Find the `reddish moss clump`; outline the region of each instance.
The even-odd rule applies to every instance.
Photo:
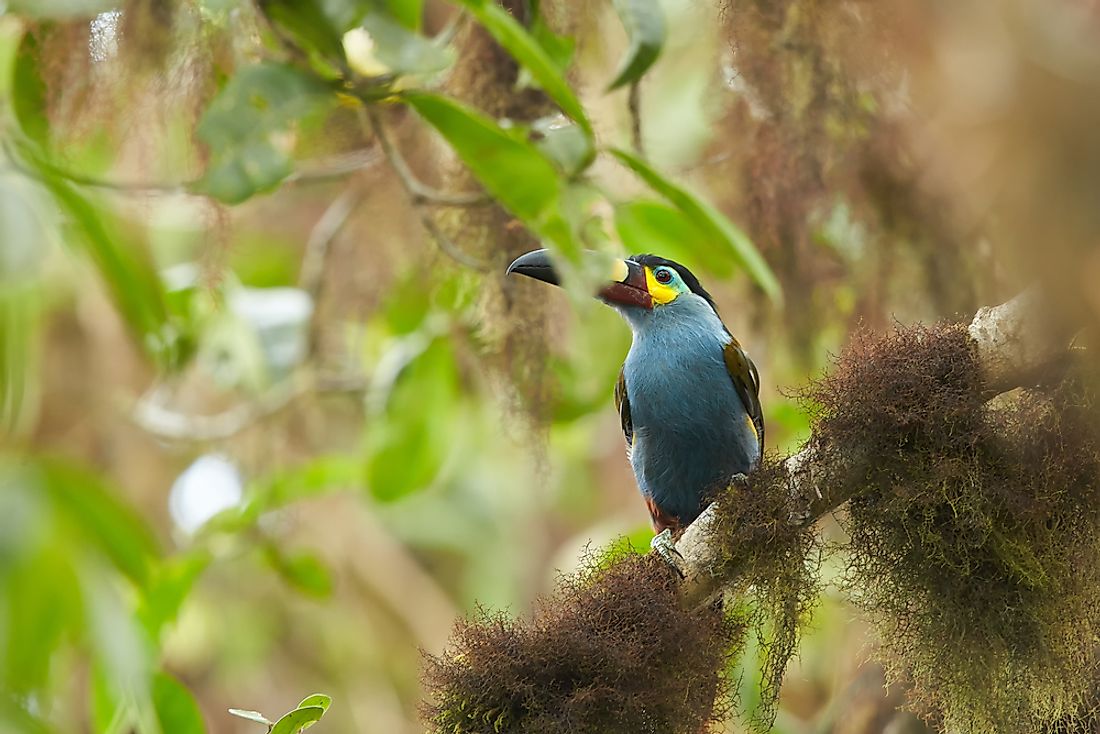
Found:
[[[1098,675],[1096,639],[1100,639],[1100,448],[1093,397],[1075,378],[1057,375],[1053,385],[1037,385],[987,403],[971,344],[963,327],[907,328],[885,337],[857,336],[830,376],[813,385],[807,397],[815,407],[813,449],[831,466],[828,491],[851,496],[847,521],[848,587],[854,600],[878,623],[891,677],[910,681],[912,705],[928,716],[941,717],[950,730],[964,732],[1024,732],[1084,730],[1090,690]]]
[[[425,705],[424,716],[433,731],[460,734],[516,732],[527,734],[619,732],[699,734],[710,723],[723,720],[729,707],[731,689],[723,674],[731,651],[744,629],[715,606],[685,612],[678,591],[678,579],[663,561],[653,556],[627,555],[563,580],[556,594],[540,603],[530,623],[490,614],[458,624],[450,649],[441,657],[429,660],[424,681],[434,700]]]

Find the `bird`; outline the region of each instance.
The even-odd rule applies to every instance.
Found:
[[[680,263],[652,254],[638,254],[622,260],[585,252],[587,257],[611,264],[607,281],[600,284],[596,296],[616,310],[632,329],[632,343],[615,385],[614,396],[631,466],[657,535],[665,541],[695,520],[718,492],[741,475],[748,475],[762,459],[765,429],[760,400],[760,377],[754,362],[720,319],[714,300],[691,271]],[[550,251],[541,248],[515,258],[506,271],[555,285],[562,283]]]

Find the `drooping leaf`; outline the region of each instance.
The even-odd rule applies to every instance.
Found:
[[[92,473],[58,461],[39,461],[36,468],[43,488],[54,503],[59,516],[65,519],[71,532],[77,532],[91,545],[98,548],[118,569],[138,585],[144,585],[149,577],[150,564],[157,552],[152,533],[136,513],[112,494],[108,488]]]
[[[385,6],[391,16],[406,28],[415,31],[420,29],[423,11],[423,0],[385,0]]]
[[[561,74],[566,73],[572,61],[576,43],[575,39],[568,35],[554,33],[536,7],[530,11],[536,14],[528,30],[529,34],[539,43]]]
[[[327,3],[322,0],[260,0],[259,6],[263,13],[287,36],[303,49],[314,52],[330,62],[340,63],[344,58],[342,39],[343,33],[354,24],[355,10],[346,6],[356,4],[343,2]],[[352,17],[340,18],[345,13]]]
[[[443,339],[434,340],[414,358],[401,367],[400,374],[393,375],[393,383],[374,409],[382,412],[384,420],[373,421],[367,444],[367,484],[372,497],[383,502],[395,501],[426,487],[435,480],[442,468],[450,442],[448,436],[452,426],[451,417],[456,410],[457,370],[453,354]],[[401,341],[393,348],[401,350]]]
[[[304,706],[288,713],[279,719],[272,728],[270,734],[296,734],[308,728],[321,719],[327,709],[321,706]]]
[[[615,206],[615,226],[620,240],[628,252],[636,253],[647,252],[656,252],[682,263],[692,269],[710,269],[708,260],[697,244],[709,235],[680,210],[665,203],[643,199],[629,201]]]
[[[666,28],[664,15],[659,0],[615,0],[615,7],[627,33],[629,46],[608,89],[613,90],[636,81],[649,69],[659,56],[666,37]]]
[[[555,60],[539,42],[529,33],[504,9],[491,0],[453,0],[458,4],[468,9],[478,21],[530,74],[533,81],[560,107],[562,111],[580,125],[587,136],[591,137],[593,133],[591,125],[584,110]]]
[[[529,142],[505,131],[490,119],[448,98],[426,93],[409,93],[403,98],[446,139],[473,174],[496,199],[538,234],[565,251],[576,249],[557,209],[562,184],[554,163]]]
[[[106,205],[94,200],[61,176],[30,143],[19,148],[24,164],[33,169],[75,236],[64,238],[66,242],[82,245],[97,268],[122,316],[141,347],[164,366],[177,366],[180,352],[179,333],[169,319],[164,287],[146,249],[129,234]]]
[[[208,566],[211,560],[210,553],[201,549],[190,553],[168,559],[157,565],[142,596],[137,614],[151,640],[157,640],[165,626],[174,620],[197,579]]]
[[[633,153],[619,149],[612,149],[611,153],[622,163],[633,171],[648,185],[697,225],[707,235],[697,243],[699,250],[706,253],[708,267],[718,273],[728,272],[727,263],[736,263],[743,267],[753,280],[776,302],[782,302],[781,290],[777,279],[746,233],[739,228],[710,204],[683,187],[670,181]]]
[[[258,193],[274,189],[292,170],[287,138],[300,118],[315,112],[318,106],[335,103],[335,98],[327,86],[318,79],[294,67],[271,62],[246,67],[230,80],[210,105],[197,127],[197,136],[210,147],[211,160],[197,190],[229,203],[239,203]]]
[[[332,594],[333,580],[328,569],[320,559],[310,553],[287,553],[273,543],[267,546],[265,555],[273,569],[289,584],[302,593],[318,598],[326,598]]]
[[[46,150],[49,138],[49,124],[46,114],[46,86],[40,71],[40,45],[34,33],[26,33],[19,44],[12,68],[12,93],[10,99],[11,109],[23,133]]]
[[[168,674],[161,672],[153,677],[152,694],[154,707],[161,731],[167,734],[204,734],[205,728],[201,713],[190,691]]]
[[[49,207],[43,192],[25,178],[0,170],[0,431],[12,431],[18,426],[27,392],[32,389],[36,376],[33,367],[37,353],[38,329],[42,301],[39,280],[41,267],[52,241],[51,226],[45,221]]]
[[[26,397],[35,378],[33,366],[37,350],[38,323],[40,316],[40,297],[36,288],[11,284],[4,284],[0,293],[0,432],[13,432],[19,427]]]

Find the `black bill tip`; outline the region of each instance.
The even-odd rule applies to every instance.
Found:
[[[511,263],[507,270],[507,274],[516,273],[555,285],[560,285],[559,276],[553,265],[549,251],[545,249],[539,249],[520,256]]]

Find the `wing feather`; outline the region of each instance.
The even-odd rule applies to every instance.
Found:
[[[619,413],[621,425],[627,445],[628,457],[633,445],[633,438],[634,434],[625,378],[625,370],[621,369],[615,388],[614,394],[616,407]]]
[[[760,382],[756,366],[742,349],[736,339],[732,339],[724,348],[724,361],[736,391],[751,419],[755,428],[762,455],[764,444],[764,422],[759,397]]]

